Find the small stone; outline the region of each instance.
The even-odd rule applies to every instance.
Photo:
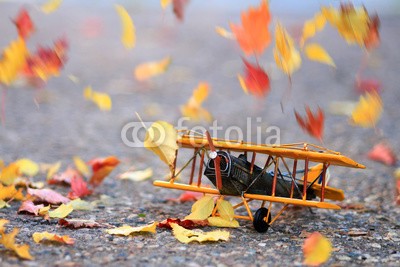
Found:
[[[381,245],[377,243],[373,243],[369,245],[371,246],[371,247],[380,249],[381,247]]]
[[[266,245],[266,243],[259,243],[258,246],[263,247],[267,246]]]

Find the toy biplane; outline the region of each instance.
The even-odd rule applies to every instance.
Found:
[[[337,204],[326,202],[327,199],[340,201],[344,199],[344,194],[342,190],[326,185],[328,167],[333,165],[356,168],[364,168],[366,167],[337,152],[315,145],[303,143],[276,145],[263,145],[230,140],[212,138],[208,132],[204,135],[194,134],[187,131],[180,135],[176,134],[176,148],[171,140],[167,145],[171,155],[168,160],[165,154],[152,150],[158,154],[163,161],[169,163],[171,173],[169,181],[156,180],[153,185],[161,187],[212,194],[222,199],[226,196],[238,197],[241,202],[233,206],[234,210],[244,206],[247,212],[247,216],[235,214],[235,218],[248,220],[252,221],[255,228],[258,232],[266,232],[269,228],[290,205],[327,209],[341,209]],[[193,149],[193,155],[178,172],[177,165],[178,147]],[[253,215],[249,205],[250,201],[261,201],[261,206]],[[274,217],[271,213],[272,203],[280,203],[284,205]],[[187,179],[181,178],[177,182],[177,178],[184,168],[190,168],[190,175]],[[203,185],[204,175],[214,186],[208,187]],[[255,164],[257,158],[259,163],[261,159],[265,164],[261,167]],[[312,162],[319,163],[313,167],[309,167]],[[304,169],[300,170],[299,165],[303,162]],[[298,177],[300,172],[303,177]],[[216,214],[215,208],[212,215]]]

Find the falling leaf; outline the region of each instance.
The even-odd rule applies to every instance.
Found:
[[[71,179],[71,189],[69,193],[68,194],[68,198],[73,199],[74,199],[86,196],[91,195],[93,191],[88,189],[87,183],[81,178],[83,177],[75,176]]]
[[[258,97],[262,97],[267,95],[269,93],[270,89],[270,83],[269,78],[266,72],[257,64],[258,65],[253,65],[244,59],[243,60],[243,61],[245,65],[245,79],[243,80],[244,84],[244,87],[242,84],[242,88],[247,90],[251,93]]]
[[[168,7],[167,6],[171,4],[172,0],[160,0],[160,4],[163,10],[164,10]]]
[[[27,191],[28,194],[35,197],[35,201],[47,203],[52,204],[64,204],[69,202],[70,200],[57,192],[50,189],[36,189],[28,188]]]
[[[120,162],[117,157],[113,156],[108,156],[110,157],[103,158],[99,158],[91,160],[88,164],[92,166],[93,174],[89,182],[92,185],[96,187],[96,186],[100,185],[103,181],[112,171]]]
[[[351,124],[366,128],[371,127],[375,127],[376,123],[380,118],[383,111],[383,105],[382,101],[380,97],[377,93],[366,93],[364,96],[360,96],[360,99],[357,105],[353,111],[350,118],[350,122]]]
[[[28,213],[33,214],[37,216],[39,215],[39,210],[42,208],[44,208],[44,204],[36,205],[31,201],[29,200],[27,200],[23,202],[22,203],[19,209],[18,208],[18,213]]]
[[[70,245],[73,245],[75,241],[74,239],[69,237],[68,235],[60,236],[54,233],[50,233],[46,231],[47,232],[36,232],[32,235],[33,239],[36,243],[38,243],[44,240],[54,241],[55,242],[62,243]]]
[[[14,183],[15,179],[18,177],[19,173],[19,167],[15,162],[11,163],[7,166],[2,169],[0,175],[0,182],[6,185],[10,185]]]
[[[47,180],[51,179],[57,172],[60,168],[61,166],[61,162],[59,162],[61,161],[57,162],[53,164],[48,168],[47,175]]]
[[[234,33],[230,32],[224,28],[219,26],[216,26],[215,29],[216,33],[225,38],[230,39],[235,39]]]
[[[310,43],[305,46],[305,53],[307,57],[311,60],[316,61],[330,65],[334,67],[336,67],[336,66],[333,60],[323,47],[316,43]]]
[[[236,38],[236,39],[244,53],[247,55],[254,54],[258,55],[262,54],[265,48],[267,48],[271,41],[271,36],[268,28],[271,18],[267,1],[261,1],[259,8],[254,8],[250,7],[248,11],[241,13],[241,25],[230,24],[231,29]]]
[[[175,218],[169,218],[165,220],[159,223],[158,223],[157,227],[162,228],[172,229],[171,224],[177,224],[187,229],[193,229],[197,227],[201,227],[208,226],[209,224],[207,220],[198,221],[186,220],[182,220]]]
[[[297,49],[295,48],[293,40],[287,32],[284,27],[277,23],[275,30],[275,39],[276,45],[273,50],[274,56],[275,61],[277,65],[284,73],[290,77],[293,72],[300,68],[301,64],[301,58],[299,53]]]
[[[305,240],[303,245],[304,261],[303,263],[306,265],[311,265],[316,266],[324,263],[330,258],[332,250],[332,246],[330,240],[325,237],[321,234],[317,232],[314,232]]]
[[[88,177],[90,174],[90,172],[87,165],[86,164],[79,156],[74,156],[73,159],[75,166],[77,169],[83,176]]]
[[[163,59],[159,61],[155,61],[151,62],[143,63],[139,65],[135,68],[134,73],[135,78],[139,81],[144,81],[156,76],[160,75],[167,71],[168,68],[171,62],[171,57],[168,56]]]
[[[152,168],[146,168],[148,169],[137,171],[130,171],[123,173],[117,177],[121,178],[119,179],[135,181],[136,182],[143,181],[152,177],[153,173],[153,172]]]
[[[357,77],[355,85],[356,90],[360,93],[364,94],[365,93],[380,93],[381,89],[381,85],[380,81],[373,79],[364,79]]]
[[[41,11],[47,14],[51,13],[55,11],[59,8],[63,1],[64,0],[48,0],[46,3],[41,6]]]
[[[250,93],[247,91],[249,91],[246,85],[244,78],[239,74],[237,76],[239,82],[242,89],[245,93],[246,94]]]
[[[208,122],[212,122],[212,117],[210,113],[205,109],[201,106],[204,101],[208,96],[209,92],[209,87],[208,83],[204,82],[201,82],[195,90],[194,88],[193,94],[189,100],[186,104],[180,107],[182,115],[185,117],[188,117],[195,121],[199,121],[204,120]]]
[[[93,204],[83,200],[80,199],[80,197],[69,202],[69,204],[71,204],[74,210],[91,210],[95,207],[94,206]]]
[[[9,222],[7,221],[9,220],[0,220],[0,233],[1,235],[0,242],[5,248],[9,250],[13,250],[20,258],[29,260],[33,260],[34,258],[30,255],[29,250],[29,245],[19,245],[15,244],[15,238],[19,231],[19,229],[15,228],[9,233],[8,234],[4,233],[4,225]]]
[[[26,58],[28,55],[28,51],[25,42],[23,38],[20,37],[16,40],[11,42],[4,50],[0,58],[0,82],[6,85],[10,85],[17,77],[19,73],[24,67],[26,62]]]
[[[129,236],[130,235],[133,233],[148,232],[152,233],[156,233],[156,231],[157,223],[155,222],[152,223],[144,226],[134,227],[128,225],[124,225],[120,227],[106,230],[106,231],[108,234],[117,235]]]
[[[122,26],[122,32],[121,41],[125,47],[125,48],[130,49],[132,49],[135,45],[136,40],[135,31],[135,27],[133,22],[128,12],[127,11],[123,6],[119,5],[114,5],[117,12],[120,17],[121,22]]]
[[[103,226],[97,222],[93,220],[77,219],[60,219],[58,222],[59,225],[63,227],[72,229],[85,228],[98,228]]]
[[[18,168],[20,174],[27,175],[28,177],[32,177],[36,175],[38,173],[39,169],[39,165],[31,160],[26,158],[24,158],[17,160],[15,163],[17,164]]]
[[[184,9],[185,9],[188,2],[188,0],[172,0],[173,7],[173,11],[175,15],[178,20],[183,21],[184,15]]]
[[[24,197],[22,191],[24,189],[20,188],[17,190],[15,187],[15,185],[4,186],[0,184],[0,200],[7,200],[11,199],[22,200]]]
[[[300,41],[300,45],[303,46],[304,44],[308,39],[314,37],[317,32],[322,31],[325,26],[326,22],[326,18],[321,12],[317,12],[312,19],[308,20],[304,23],[302,37]]]
[[[93,102],[97,105],[100,110],[108,111],[111,110],[112,106],[112,101],[109,95],[108,94],[95,91],[90,87],[92,86],[87,86],[84,90],[84,98]]]
[[[240,227],[239,222],[236,220],[232,220],[232,221],[224,219],[220,217],[210,217],[206,220],[208,220],[210,226],[219,227],[223,227],[236,228]]]
[[[367,49],[369,49],[376,48],[380,43],[379,29],[380,23],[379,17],[376,15],[371,18],[370,19],[368,25],[368,33],[364,40],[364,44]]]
[[[375,145],[374,146],[368,153],[368,158],[375,161],[381,162],[389,166],[393,166],[395,165],[397,160],[395,154],[390,146],[386,143],[382,142]]]
[[[211,214],[214,208],[214,200],[212,196],[210,196],[206,195],[194,203],[191,210],[191,214],[185,217],[185,220],[204,220],[208,218]]]
[[[73,83],[78,84],[80,80],[77,76],[73,75],[68,75],[68,79],[72,81]]]
[[[19,12],[14,22],[18,30],[18,34],[21,38],[25,39],[29,38],[32,33],[34,30],[34,26],[29,14],[26,10],[27,9],[22,8]]]
[[[229,232],[220,230],[208,232],[203,232],[199,230],[189,230],[182,227],[177,224],[172,223],[171,226],[172,227],[174,236],[181,242],[186,244],[195,241],[199,242],[212,241],[217,241],[221,240],[224,241],[228,241],[230,234]]]
[[[70,214],[73,210],[73,208],[71,204],[62,204],[56,209],[51,211],[50,210],[48,214],[50,218],[64,218]]]
[[[175,128],[170,124],[164,121],[156,121],[147,130],[144,143],[144,147],[145,147],[153,152],[165,163],[169,166],[171,171],[174,165],[175,155],[178,148],[177,141],[178,136]]]
[[[323,111],[319,108],[318,109],[317,114],[313,114],[308,106],[306,108],[305,107],[307,116],[306,118],[302,118],[296,111],[294,111],[297,122],[303,130],[304,130],[309,134],[314,137],[322,141],[323,134],[324,120],[324,115]]]

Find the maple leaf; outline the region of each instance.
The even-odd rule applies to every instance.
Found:
[[[212,121],[212,117],[210,113],[205,109],[201,106],[202,104],[208,96],[209,92],[209,87],[208,83],[204,82],[200,82],[197,88],[193,90],[193,94],[186,104],[180,107],[181,112],[184,117],[188,117],[195,121],[206,120],[204,121],[210,122]]]
[[[316,43],[309,43],[311,44],[307,44],[304,49],[306,56],[311,60],[316,61],[330,65],[333,67],[337,67],[336,66],[333,60],[323,47]]]
[[[70,245],[73,245],[75,241],[72,237],[71,239],[68,235],[61,236],[54,233],[50,233],[46,231],[47,232],[36,232],[32,235],[33,239],[36,243],[38,243],[44,240],[54,241],[55,242],[62,243]]]
[[[35,197],[35,201],[40,202],[42,202],[52,204],[64,204],[69,202],[70,200],[57,192],[53,190],[49,189],[34,189],[28,188],[27,191],[28,194]]]
[[[70,214],[73,210],[73,206],[70,204],[62,204],[56,209],[48,212],[49,217],[52,218],[64,218]]]
[[[245,85],[243,86],[242,84],[242,88],[245,87],[247,92],[248,91],[256,96],[262,97],[267,95],[269,93],[270,89],[270,81],[268,76],[266,72],[257,64],[258,65],[253,65],[247,61],[243,58],[242,59],[245,65],[245,77],[243,81]]]
[[[323,111],[319,108],[318,109],[317,114],[314,115],[311,111],[309,107],[307,105],[306,109],[305,107],[307,116],[306,118],[302,118],[296,111],[294,111],[297,122],[300,126],[303,129],[309,134],[314,137],[322,141],[323,133],[324,119],[324,115]]]
[[[11,42],[4,50],[0,59],[0,82],[6,85],[10,85],[17,77],[20,72],[24,67],[26,63],[26,59],[28,55],[28,50],[26,46],[25,42],[23,38],[19,37],[18,39]]]
[[[87,163],[92,166],[92,169],[93,173],[91,178],[89,182],[91,185],[96,186],[100,185],[106,176],[108,176],[112,171],[120,162],[117,157],[113,156],[110,156],[106,158],[97,158],[92,160]]]
[[[114,5],[117,12],[120,18],[122,26],[122,32],[121,41],[125,47],[125,48],[130,49],[132,49],[135,45],[136,40],[135,27],[133,22],[129,14],[125,8],[123,6],[119,5]]]
[[[204,220],[208,218],[211,214],[214,208],[214,200],[212,196],[210,196],[206,195],[194,203],[191,210],[191,214],[185,217],[185,220]]]
[[[187,229],[195,229],[193,228],[208,226],[209,224],[207,220],[198,221],[186,220],[181,220],[177,218],[167,218],[167,219],[159,223],[158,223],[157,227],[161,228],[172,229],[171,224],[175,223]]]
[[[34,258],[30,255],[29,250],[29,245],[19,245],[15,244],[15,238],[19,231],[19,229],[15,228],[9,233],[8,234],[4,233],[4,225],[9,222],[7,221],[9,220],[0,220],[0,236],[1,234],[0,242],[6,249],[13,250],[20,258],[29,260],[33,260]]]
[[[71,190],[68,194],[68,196],[70,199],[74,199],[90,195],[93,191],[88,189],[87,184],[83,179],[83,178],[78,176],[74,176],[71,180]]]
[[[60,219],[58,222],[59,225],[63,227],[72,229],[85,228],[98,228],[103,226],[97,222],[93,220],[77,219]]]
[[[43,208],[44,208],[44,204],[36,205],[30,200],[27,200],[23,202],[22,203],[18,210],[18,213],[28,213],[33,214],[37,216],[39,215],[39,210]]]
[[[4,184],[5,185],[9,185],[13,184],[16,178],[18,177],[19,173],[19,165],[14,162],[12,163],[11,163],[7,166],[1,169],[0,178],[0,182]]]
[[[119,235],[128,236],[134,233],[146,232],[155,233],[156,233],[156,231],[157,223],[155,222],[148,225],[136,227],[128,226],[130,225],[124,225],[120,227],[106,230],[107,233],[110,234],[115,235]]]
[[[168,56],[159,61],[155,61],[143,63],[139,65],[135,68],[134,73],[135,78],[139,81],[144,81],[149,79],[152,77],[160,75],[165,72],[166,72],[171,62],[171,57]]]
[[[181,242],[186,244],[195,241],[199,242],[212,241],[220,241],[218,240],[226,241],[229,239],[230,233],[226,231],[216,230],[218,231],[204,232],[199,230],[193,231],[195,230],[189,230],[182,227],[177,224],[172,223],[171,226],[172,227],[174,236]]]
[[[258,8],[251,8],[246,12],[242,12],[241,17],[241,25],[236,25],[232,23],[230,25],[232,31],[235,36],[237,41],[244,52],[247,55],[254,53],[254,54],[258,55],[262,54],[265,48],[270,44],[271,40],[271,36],[268,28],[271,18],[267,1],[262,1]]]
[[[317,32],[322,31],[325,26],[326,22],[326,18],[321,12],[317,12],[312,19],[308,20],[304,23],[302,35],[300,42],[300,46],[303,46],[304,44],[308,39],[314,37]]]
[[[184,11],[189,1],[187,0],[172,0],[173,10],[174,13],[176,17],[179,21],[183,21],[184,17]]]
[[[391,147],[387,144],[383,142],[377,144],[369,151],[367,156],[372,160],[378,161],[383,163],[389,166],[393,166],[395,165],[397,160],[395,155]]]
[[[362,127],[368,128],[369,127],[375,127],[376,123],[380,118],[383,111],[383,104],[381,99],[379,95],[375,92],[371,93],[366,93],[365,95],[361,96],[359,101],[357,105],[353,111],[350,118],[350,124],[355,125]]]
[[[18,200],[22,200],[24,197],[22,191],[24,189],[20,188],[17,190],[15,187],[15,185],[4,186],[0,184],[0,200],[14,199]]]
[[[321,234],[317,232],[314,232],[305,240],[303,245],[304,261],[304,265],[311,265],[316,266],[322,264],[327,261],[330,257],[332,250],[332,245],[330,241],[325,237]]]
[[[142,181],[143,181],[152,177],[153,173],[153,172],[152,168],[148,168],[144,170],[135,171],[131,171],[125,172],[119,175],[118,178],[124,180],[129,180],[137,182]]]
[[[17,16],[14,21],[14,23],[16,26],[18,31],[18,35],[22,38],[25,39],[29,38],[32,33],[34,30],[34,25],[31,19],[29,13],[25,10],[27,9],[21,8]]]

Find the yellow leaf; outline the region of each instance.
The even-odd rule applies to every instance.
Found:
[[[26,175],[30,177],[34,176],[38,173],[39,169],[39,165],[33,161],[29,159],[25,158],[21,158],[23,159],[20,159],[15,162],[19,168],[19,173],[22,174]]]
[[[7,234],[2,231],[1,232],[1,237],[0,242],[6,249],[13,250],[20,258],[25,259],[31,260],[34,258],[30,255],[29,250],[29,246],[27,245],[19,245],[15,244],[15,237],[18,233],[19,232],[18,228],[14,228],[9,234]],[[4,230],[4,224],[8,222],[8,221],[4,222],[4,221],[0,223],[1,225],[2,230]]]
[[[234,219],[235,220],[227,220],[220,217],[209,217],[207,220],[210,226],[219,227],[224,227],[237,228],[240,226],[238,221]]]
[[[48,214],[50,218],[64,218],[70,214],[73,210],[73,208],[72,204],[62,204],[56,209],[52,211],[48,211],[50,212]]]
[[[301,64],[301,58],[299,53],[297,49],[295,48],[293,40],[287,32],[284,27],[277,23],[275,30],[275,40],[276,44],[273,51],[275,61],[277,65],[283,72],[289,76],[295,71],[300,68]]]
[[[7,202],[5,202],[5,201],[0,199],[0,209],[1,209],[8,206]]]
[[[77,169],[83,176],[88,177],[90,176],[90,172],[88,167],[84,161],[78,156],[74,156],[73,159],[75,165]]]
[[[73,209],[76,210],[91,210],[95,207],[94,206],[92,203],[82,200],[81,201],[80,197],[69,202],[68,204],[72,205]]]
[[[11,199],[13,198],[17,200],[21,200],[23,199],[22,188],[21,188],[17,190],[15,187],[15,185],[4,186],[0,184],[0,200],[6,200]]]
[[[133,233],[145,232],[156,233],[156,231],[157,223],[155,222],[153,223],[148,225],[137,227],[132,227],[128,225],[124,225],[120,227],[106,230],[107,233],[110,234],[115,235],[119,235],[128,236]]]
[[[206,196],[208,195],[204,196],[193,204],[191,212],[191,214],[185,217],[185,220],[204,220],[208,218],[211,214],[214,208],[214,201],[212,196]]]
[[[230,202],[225,200],[218,199],[217,202],[217,210],[220,217],[226,220],[230,221],[234,219],[234,210]]]
[[[120,18],[122,24],[123,32],[121,38],[121,40],[124,46],[128,49],[134,48],[136,39],[135,32],[135,28],[132,20],[129,14],[123,6],[119,5],[115,5],[116,10]]]
[[[93,89],[90,87],[92,86],[88,86],[84,88],[84,90],[83,95],[86,100],[90,100],[92,99],[92,95]]]
[[[315,36],[316,32],[320,31],[325,27],[326,23],[326,19],[322,12],[317,12],[312,19],[308,20],[304,23],[302,37],[300,41],[300,45],[303,46],[306,41],[310,38],[314,36]]]
[[[60,236],[54,233],[44,232],[36,232],[32,235],[34,242],[38,243],[42,241],[43,240],[55,241],[56,242],[63,243],[71,245],[74,244],[74,239],[69,237],[68,235]]]
[[[5,229],[4,225],[10,222],[9,221],[9,220],[4,219],[0,219],[0,232],[4,232]]]
[[[189,117],[195,121],[206,120],[204,121],[210,122],[212,121],[212,117],[210,113],[205,109],[201,106],[204,100],[208,97],[209,91],[209,86],[206,82],[201,82],[196,89],[194,89],[192,97],[189,100],[185,105],[181,106],[181,112],[183,116],[188,117]]]
[[[152,151],[159,156],[162,161],[168,165],[171,170],[174,164],[175,156],[178,146],[176,142],[178,137],[176,129],[170,124],[164,121],[155,121],[147,131],[145,136],[144,147]]]
[[[368,93],[365,95],[360,97],[360,99],[357,105],[353,111],[350,118],[350,123],[358,126],[367,128],[370,127],[375,127],[376,123],[380,118],[383,111],[383,104],[381,99],[378,93]]]
[[[230,39],[235,39],[234,34],[231,32],[230,32],[224,28],[219,26],[216,26],[215,29],[216,33],[225,38]]]
[[[15,163],[10,163],[8,166],[4,167],[1,171],[0,182],[6,185],[10,185],[14,183],[14,181],[18,176],[19,172],[19,168],[17,164]]]
[[[239,74],[238,73],[237,77],[239,81],[241,87],[243,91],[247,94],[248,94],[248,89],[245,82],[243,77]]]
[[[137,66],[134,71],[135,78],[140,81],[148,80],[150,78],[161,74],[165,72],[168,68],[171,62],[171,57],[168,56],[159,61],[158,61],[143,63]]]
[[[226,231],[216,230],[218,231],[207,232],[203,232],[199,230],[189,230],[182,227],[177,224],[173,223],[172,222],[171,226],[173,230],[173,233],[177,240],[178,240],[183,243],[189,243],[195,241],[199,242],[212,241],[220,241],[218,240],[226,241],[229,239],[230,233]]]
[[[336,67],[335,62],[334,64],[333,60],[323,47],[316,43],[310,43],[305,46],[305,53],[307,57],[311,60],[316,61],[330,65],[334,67]]]
[[[61,4],[63,0],[49,0],[49,1],[41,6],[42,13],[43,12],[47,14],[51,13],[58,9]]]
[[[110,97],[108,94],[94,91],[90,86],[87,86],[84,90],[84,98],[93,102],[98,106],[100,110],[108,111],[111,110],[112,106],[112,102]]]
[[[50,209],[50,205],[47,206],[40,209],[39,210],[39,215],[42,216],[48,215]]]
[[[160,0],[160,3],[163,10],[164,10],[168,7],[167,6],[171,4],[172,0]]]
[[[13,41],[5,48],[3,53],[0,59],[0,83],[4,83],[5,85],[9,85],[17,78],[18,74],[23,68],[26,62],[26,58],[28,55],[28,51],[24,40],[20,36],[17,40]]]
[[[53,164],[48,168],[47,175],[47,180],[51,179],[56,173],[57,173],[61,166],[61,161],[59,161]]]
[[[153,171],[152,168],[146,168],[148,169],[137,171],[130,171],[123,173],[120,175],[119,176],[120,179],[127,180],[135,181],[136,182],[143,181],[149,178],[153,175]]]
[[[322,264],[327,261],[330,257],[332,250],[332,246],[330,241],[325,237],[318,232],[314,232],[305,240],[303,245],[304,259],[304,264],[307,265],[314,265],[314,266]]]

